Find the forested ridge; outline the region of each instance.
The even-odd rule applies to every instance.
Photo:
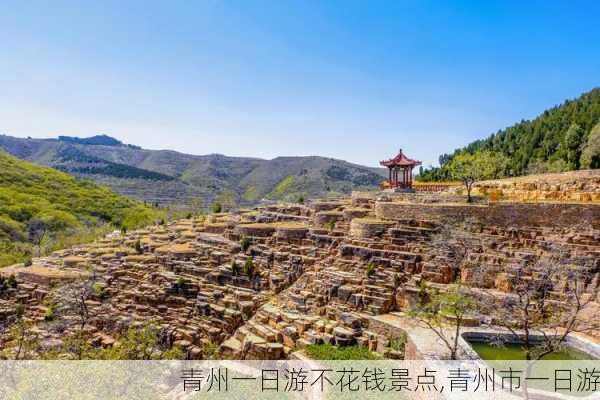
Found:
[[[561,104],[545,111],[534,120],[523,120],[514,125],[499,131],[484,139],[475,141],[462,148],[456,150],[451,154],[444,154],[439,157],[440,167],[421,169],[419,179],[424,181],[449,179],[448,170],[444,167],[455,155],[466,152],[472,154],[486,150],[506,156],[509,160],[502,176],[517,176],[535,173],[554,172],[594,168],[600,168],[600,88],[596,88],[573,100],[568,100]]]

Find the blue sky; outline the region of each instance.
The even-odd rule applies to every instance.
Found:
[[[101,132],[150,149],[171,149],[194,154],[221,153],[229,155],[271,158],[282,155],[322,155],[370,165],[393,155],[399,147],[426,164],[437,162],[437,156],[520,120],[532,118],[545,109],[600,85],[600,2],[594,1],[483,1],[200,1],[4,2],[0,18],[0,133],[18,136],[49,137],[60,135],[90,136]]]

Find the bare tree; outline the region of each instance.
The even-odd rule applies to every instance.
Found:
[[[27,225],[28,237],[29,241],[37,247],[38,251],[38,257],[41,256],[41,245],[46,236],[49,229],[48,224],[44,221],[40,219],[31,219]]]
[[[508,341],[520,344],[527,362],[526,377],[531,371],[532,365],[551,353],[563,350],[569,335],[578,332],[587,332],[600,329],[600,320],[582,318],[582,313],[590,304],[598,299],[598,284],[594,276],[599,273],[588,266],[568,265],[560,262],[560,254],[543,258],[530,265],[521,265],[516,268],[509,282],[511,293],[496,301],[484,303],[483,311],[492,316],[495,325],[505,328],[508,334],[498,336],[498,342]],[[526,379],[523,385],[523,397],[529,398]]]
[[[442,342],[449,351],[449,359],[456,360],[458,355],[460,335],[466,319],[472,315],[476,309],[476,305],[468,287],[458,284],[450,286],[446,291],[442,291],[436,288],[430,288],[422,281],[421,288],[422,294],[421,296],[422,302],[413,309],[410,314],[420,325],[431,330]]]
[[[510,334],[511,339],[521,344],[526,360],[539,360],[551,353],[562,349],[569,334],[577,332],[586,332],[600,327],[600,322],[581,319],[581,312],[598,297],[598,285],[593,283],[592,271],[585,267],[560,264],[557,257],[543,259],[530,266],[520,266],[515,269],[514,274],[510,280],[511,292],[496,304],[492,304],[487,310],[494,318],[495,324],[504,327]]]

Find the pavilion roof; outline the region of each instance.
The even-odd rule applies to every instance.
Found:
[[[387,167],[400,166],[414,166],[421,165],[421,161],[411,159],[404,155],[402,149],[400,149],[398,154],[393,158],[388,160],[380,161],[380,165]]]

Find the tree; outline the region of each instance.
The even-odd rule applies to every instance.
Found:
[[[38,257],[41,256],[41,245],[48,232],[49,228],[48,224],[44,220],[35,218],[30,220],[27,225],[28,239],[31,243],[37,247],[38,251]]]
[[[558,255],[552,255],[539,260],[532,265],[526,265],[517,267],[510,282],[511,292],[498,302],[483,302],[483,312],[492,316],[498,325],[505,328],[510,334],[512,340],[521,344],[526,360],[540,360],[548,354],[561,350],[569,334],[576,332],[585,332],[600,328],[600,320],[585,320],[581,318],[581,313],[587,306],[598,298],[598,287],[593,283],[593,272],[589,267],[562,265]]]
[[[481,151],[474,154],[464,152],[454,156],[446,165],[447,168],[452,178],[458,180],[462,181],[466,188],[467,192],[467,202],[472,202],[471,191],[474,183],[481,180],[496,178],[500,176],[506,168],[507,160],[503,155],[487,151]]]
[[[565,157],[568,164],[568,169],[578,169],[579,165],[579,157],[580,159],[582,141],[584,134],[583,130],[578,124],[574,123],[570,125],[570,126],[565,135],[563,145],[565,153]]]
[[[457,359],[459,344],[459,340],[465,319],[476,311],[476,304],[468,288],[460,284],[452,285],[448,291],[441,291],[435,288],[430,288],[423,282],[421,289],[423,292],[421,297],[422,301],[410,313],[420,324],[435,333],[449,351],[449,357],[452,361]]]
[[[446,164],[446,163],[450,161],[451,157],[449,154],[445,154],[440,155],[438,159],[438,161],[441,167],[442,166]]]
[[[595,88],[577,98],[545,111],[536,118],[531,120],[522,120],[483,139],[477,140],[462,148],[456,150],[450,154],[451,158],[463,152],[474,153],[486,150],[504,154],[510,161],[510,170],[506,170],[507,175],[514,176],[526,174],[530,164],[536,161],[543,163],[549,161],[563,160],[570,169],[578,165],[569,161],[569,152],[565,147],[567,141],[566,137],[572,125],[576,124],[580,127],[583,133],[588,135],[592,129],[600,120],[600,88]],[[425,175],[419,180],[444,180],[444,160],[440,159],[440,167],[425,169]],[[580,138],[584,146],[586,137]],[[580,164],[579,168],[587,168]]]
[[[600,168],[600,122],[594,126],[589,135],[586,143],[582,151],[580,158],[580,164],[581,168],[588,169],[593,169]]]
[[[531,374],[533,364],[548,355],[563,349],[569,335],[575,332],[590,332],[600,329],[600,320],[593,318],[582,318],[581,314],[589,304],[597,300],[599,288],[592,275],[597,274],[590,266],[572,266],[561,264],[561,256],[553,255],[537,261],[532,265],[519,266],[510,280],[511,292],[499,301],[481,301],[482,311],[493,318],[497,325],[508,330],[508,336],[499,334],[496,343],[507,341],[520,344],[526,361],[522,391],[525,399],[529,398],[527,379]]]

